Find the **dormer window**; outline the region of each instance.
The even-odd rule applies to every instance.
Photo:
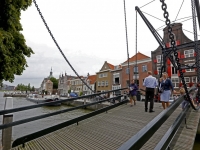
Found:
[[[119,69],[119,66],[115,66],[114,68],[115,70]]]

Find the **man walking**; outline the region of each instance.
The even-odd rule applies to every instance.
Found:
[[[143,86],[147,87],[146,88],[145,103],[145,112],[147,112],[148,108],[148,101],[150,101],[150,107],[149,111],[150,113],[155,111],[153,109],[154,103],[154,99],[153,101],[154,95],[154,90],[158,84],[156,78],[152,76],[152,72],[150,71],[148,71],[148,77],[145,78],[143,84]]]

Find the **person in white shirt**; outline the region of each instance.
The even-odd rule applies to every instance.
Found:
[[[154,91],[155,89],[158,85],[156,78],[152,76],[152,72],[150,71],[147,72],[148,76],[148,77],[145,78],[143,84],[143,86],[147,87],[146,88],[145,103],[145,112],[147,112],[148,110],[148,101],[150,101],[150,106],[149,113],[150,111],[150,113],[155,111],[153,110],[154,104],[154,99],[153,101],[154,97]]]

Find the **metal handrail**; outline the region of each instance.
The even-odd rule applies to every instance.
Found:
[[[77,123],[83,120],[99,114],[107,111],[111,109],[119,106],[123,104],[128,102],[128,100],[126,99],[122,101],[113,105],[108,106],[104,108],[100,109],[97,110],[87,114],[70,120],[50,127],[36,132],[19,138],[14,141],[12,145],[12,147],[15,147],[19,145],[23,144],[24,147],[24,143],[25,143],[32,140],[45,135],[60,129],[73,124],[75,123],[79,124]]]
[[[55,101],[53,102],[48,102],[40,104],[35,105],[27,106],[20,107],[6,110],[0,110],[0,115],[8,114],[9,113],[18,112],[20,111],[32,109],[44,106],[47,106],[51,104],[55,104],[65,102],[71,101],[79,99],[87,98],[93,96],[99,96],[99,95],[107,93],[116,91],[128,89],[126,88],[121,88],[123,89],[119,89],[107,91],[99,93],[97,93],[89,95],[82,96],[80,97],[67,99]]]
[[[160,127],[168,118],[175,110],[181,103],[183,99],[184,96],[180,96],[177,100],[172,103],[168,108],[164,110],[150,122],[136,134],[132,137],[119,148],[117,149],[120,150],[129,150],[134,149],[132,150],[140,149],[152,136]],[[189,92],[191,92],[197,88],[192,87],[192,88],[189,89]]]
[[[13,126],[19,125],[22,124],[33,121],[38,120],[44,118],[45,118],[56,115],[67,112],[82,108],[84,108],[88,106],[94,105],[100,103],[114,99],[122,97],[124,95],[122,95],[114,97],[99,101],[83,105],[67,109],[61,110],[54,112],[50,113],[37,116],[24,119],[16,121],[6,124],[4,124],[0,125],[0,130],[3,129]]]
[[[190,106],[191,105],[187,104],[182,112],[181,112],[172,125],[168,130],[160,141],[154,149],[155,150],[166,150],[169,146],[169,145],[173,139],[173,138],[177,132],[177,131],[179,128],[182,122],[186,116],[187,111],[189,110]]]

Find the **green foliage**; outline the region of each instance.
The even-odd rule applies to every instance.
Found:
[[[69,89],[68,91],[69,95],[71,93],[71,89]]]
[[[58,89],[58,79],[57,79],[53,77],[50,78],[50,79],[53,83],[53,89]]]
[[[31,89],[31,91],[35,91],[34,85]]]
[[[32,1],[33,0],[1,0],[0,3],[0,67],[0,82],[4,80],[12,82],[14,79],[14,75],[21,75],[26,66],[27,67],[28,67],[25,56],[26,57],[30,57],[33,52],[31,48],[27,46],[24,37],[21,32],[23,30],[20,22],[21,10],[25,10],[31,5]]]
[[[30,83],[29,82],[28,86],[23,84],[19,84],[16,86],[16,90],[25,91],[35,91],[34,85],[31,89]]]
[[[82,90],[81,92],[80,90],[79,96],[82,96],[83,94]]]
[[[31,89],[30,82],[27,87],[28,91],[32,90]]]

